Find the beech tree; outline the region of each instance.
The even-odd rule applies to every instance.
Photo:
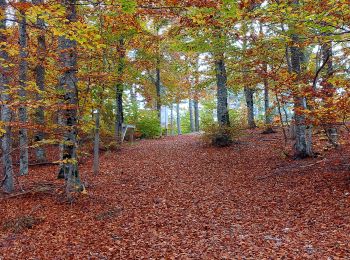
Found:
[[[66,181],[66,189],[67,193],[74,191],[78,191],[83,189],[79,174],[78,167],[77,148],[78,144],[77,113],[78,100],[77,85],[78,82],[76,72],[77,74],[77,42],[65,36],[61,36],[58,43],[60,54],[60,60],[63,72],[59,80],[60,88],[64,90],[63,100],[65,107],[63,110],[63,125],[65,129],[62,153],[63,152],[62,160],[63,158],[63,163],[60,170],[60,176],[64,177]],[[68,23],[74,23],[77,19],[76,4],[76,0],[65,0],[64,5],[66,8],[66,16]]]
[[[45,26],[45,21],[38,14],[36,24],[39,29],[37,40],[37,60],[38,58],[37,64],[35,67],[35,80],[39,91],[36,95],[36,102],[42,102],[43,98],[42,94],[45,90],[45,65],[44,65],[46,54],[47,48],[46,50]],[[39,143],[38,147],[36,149],[36,154],[37,160],[42,162],[46,160],[45,150],[40,143],[41,142],[43,141],[45,135],[43,131],[39,129],[35,134],[34,140]],[[35,122],[39,127],[43,127],[45,123],[45,116],[44,107],[42,104],[36,109]],[[32,0],[33,4],[40,6],[45,2],[42,0]]]
[[[1,181],[1,185],[5,192],[12,192],[14,189],[14,177],[12,161],[12,135],[10,123],[12,118],[12,112],[10,106],[11,100],[9,90],[9,82],[8,78],[9,74],[8,64],[4,62],[8,62],[8,54],[4,48],[2,47],[0,52],[0,56],[2,60],[0,64],[0,87],[1,109],[1,121],[3,125],[2,137],[1,141],[2,153],[3,175]],[[0,39],[1,43],[6,44],[7,40],[7,37],[5,32],[6,28],[6,15],[7,5],[6,0],[0,0],[0,13],[1,17],[0,24]]]
[[[19,21],[19,39],[20,51],[19,74],[19,95],[21,99],[21,104],[18,112],[20,121],[22,125],[19,132],[20,156],[20,175],[26,175],[28,172],[28,131],[26,125],[28,118],[27,113],[27,109],[25,104],[27,100],[26,99],[26,94],[28,66],[27,60],[28,54],[27,47],[28,49],[27,36],[27,24],[25,11],[22,8],[19,13],[20,13]],[[21,0],[22,5],[26,3],[25,0]]]

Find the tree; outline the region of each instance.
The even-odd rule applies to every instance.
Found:
[[[1,180],[1,185],[4,189],[5,192],[12,192],[14,189],[13,171],[12,160],[12,139],[11,128],[10,124],[12,116],[12,112],[10,108],[10,102],[11,102],[8,83],[9,83],[8,77],[9,71],[7,64],[4,63],[8,61],[8,55],[6,51],[2,46],[0,53],[0,57],[3,61],[0,65],[0,88],[1,110],[1,121],[4,125],[3,126],[1,146],[2,150],[3,176]],[[5,33],[6,27],[6,11],[7,5],[6,0],[0,0],[0,12],[1,17],[0,24],[0,42],[6,45],[7,37]]]
[[[28,118],[26,105],[24,104],[27,100],[26,99],[27,75],[28,71],[28,64],[27,60],[28,54],[27,47],[28,49],[27,36],[27,24],[25,10],[24,8],[20,9],[19,26],[19,38],[20,52],[19,75],[19,85],[20,87],[19,91],[19,95],[21,99],[21,104],[18,112],[20,121],[22,125],[19,132],[20,146],[20,175],[26,175],[28,172],[28,131],[26,125]],[[22,5],[26,3],[25,0],[21,0]]]
[[[295,156],[299,158],[303,158],[308,157],[313,155],[312,146],[312,126],[307,124],[306,119],[304,112],[306,102],[305,98],[300,91],[294,91],[293,97],[294,101],[294,106],[295,116],[294,114],[296,139],[295,148]],[[300,36],[297,29],[296,24],[291,24],[291,36],[292,46],[290,46],[292,71],[296,76],[295,84],[301,84],[300,79],[302,71],[303,54],[303,50],[300,46]],[[299,0],[293,0],[292,4],[293,10],[298,11],[299,5]]]
[[[36,96],[36,102],[42,102],[43,98],[42,94],[45,90],[45,67],[44,65],[47,48],[46,50],[45,27],[45,21],[38,15],[37,19],[36,24],[39,29],[39,34],[37,37],[37,60],[38,58],[37,64],[35,67],[35,76],[36,84],[38,88],[38,92]],[[45,136],[43,131],[39,129],[35,134],[34,141],[40,143],[36,149],[36,157],[38,161],[42,162],[46,160],[45,150],[41,146],[40,142],[42,142]],[[40,105],[36,110],[35,121],[39,128],[45,124],[45,119],[44,106]],[[32,0],[33,4],[39,6],[43,4],[43,0]]]
[[[227,82],[226,68],[225,65],[224,55],[223,53],[219,53],[215,55],[216,76],[217,80],[217,116],[219,124],[219,125],[224,126],[229,126],[230,124],[228,108],[228,103],[227,99],[228,93],[226,84]]]
[[[77,148],[78,144],[77,113],[78,102],[77,89],[77,84],[78,82],[76,72],[77,74],[77,42],[65,36],[61,36],[58,43],[60,54],[60,60],[63,71],[59,81],[60,86],[64,91],[63,125],[65,128],[63,147],[63,163],[60,170],[60,175],[64,176],[66,183],[66,188],[67,194],[76,191],[82,191],[83,187],[80,178],[78,168]],[[65,0],[64,5],[66,9],[66,18],[69,25],[77,20],[76,4],[76,0]]]

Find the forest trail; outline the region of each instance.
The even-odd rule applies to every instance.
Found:
[[[341,152],[303,161],[294,161],[283,158],[281,147],[282,140],[280,134],[262,135],[257,131],[249,131],[239,144],[220,149],[204,146],[198,135],[186,135],[178,137],[168,137],[158,140],[144,140],[132,145],[127,145],[119,152],[107,152],[102,155],[100,176],[95,179],[90,175],[92,162],[88,161],[80,168],[88,184],[88,195],[79,197],[73,205],[68,205],[60,200],[55,193],[35,194],[0,201],[1,223],[3,227],[6,219],[16,216],[31,215],[41,221],[32,228],[17,232],[5,229],[0,232],[0,256],[5,255],[12,259],[68,259],[238,259],[261,259],[265,257],[292,259],[296,256],[313,259],[350,259],[350,183],[349,172],[344,163],[348,158],[341,157]],[[47,182],[59,183],[52,174],[54,167],[32,168],[25,185],[36,182],[40,175],[47,174]]]

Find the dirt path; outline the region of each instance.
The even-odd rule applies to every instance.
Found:
[[[120,153],[105,153],[102,158],[101,174],[95,181],[89,174],[91,166],[89,161],[81,168],[88,182],[88,196],[78,198],[74,205],[67,205],[60,200],[56,194],[39,194],[6,200],[0,200],[0,212],[3,217],[2,223],[15,216],[32,215],[40,219],[40,223],[30,229],[15,233],[10,230],[0,232],[0,258],[9,259],[199,259],[255,259],[270,258],[350,259],[350,190],[349,172],[339,157],[301,161],[289,161],[282,158],[279,134],[265,136],[253,131],[239,144],[228,148],[220,149],[204,147],[196,135],[166,138],[161,140],[145,141],[126,147]],[[36,181],[46,174],[48,182],[57,182],[52,174],[54,167],[33,169],[27,183]]]

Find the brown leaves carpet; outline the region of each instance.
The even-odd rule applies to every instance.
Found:
[[[33,191],[17,196],[0,195],[0,259],[350,259],[350,198],[349,149],[346,147],[339,151],[329,151],[321,158],[299,161],[283,158],[280,134],[263,135],[253,130],[238,144],[222,149],[207,147],[201,143],[197,135],[170,137],[159,140],[141,141],[133,145],[126,145],[121,152],[106,152],[101,159],[101,174],[94,178],[91,173],[91,160],[86,161],[80,168],[84,180],[87,184],[88,195],[79,195],[73,204],[66,203],[62,191],[62,182],[56,179],[56,166],[31,167],[30,176],[19,179],[23,189]]]

